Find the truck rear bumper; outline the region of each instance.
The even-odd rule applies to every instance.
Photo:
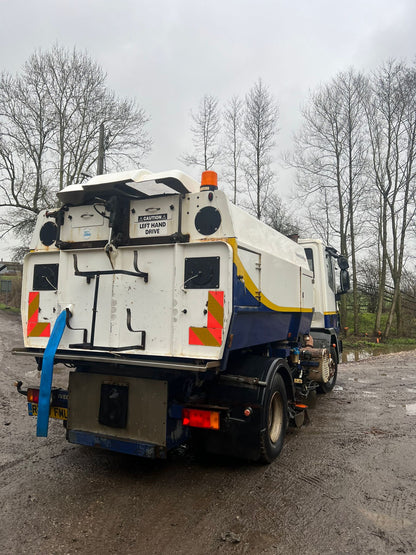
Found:
[[[67,440],[71,443],[94,447],[99,447],[104,449],[146,458],[166,458],[167,452],[166,447],[143,442],[128,440],[122,440],[115,438],[78,430],[69,430],[67,433]]]

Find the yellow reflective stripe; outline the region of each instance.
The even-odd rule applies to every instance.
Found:
[[[227,238],[227,243],[233,248],[233,261],[237,269],[237,275],[242,275],[244,280],[244,284],[247,290],[252,294],[254,298],[259,299],[263,305],[272,310],[282,312],[290,312],[313,313],[313,308],[289,307],[284,307],[277,305],[271,301],[262,293],[259,296],[259,291],[244,267],[238,255],[238,246],[235,238]]]
[[[39,306],[39,293],[37,292],[35,293],[30,293],[29,295],[28,316],[28,320],[31,320],[34,315],[38,312]]]
[[[201,345],[217,347],[221,346],[221,342],[216,339],[211,332],[211,329],[209,328],[190,327],[189,329],[191,333],[193,333],[198,339]],[[217,331],[217,329],[213,329],[212,331]],[[194,342],[190,342],[190,344],[195,344]]]
[[[45,337],[49,337],[49,332],[47,335],[45,334],[44,333],[50,325],[49,323],[36,323],[30,330],[30,332],[28,329],[28,337],[41,337],[45,336]]]
[[[38,322],[39,310],[39,292],[29,292],[28,318],[27,329],[27,337],[50,337],[50,323]]]
[[[219,325],[219,327],[223,328],[224,314],[224,306],[217,299],[212,292],[209,292],[207,310],[208,308],[208,314],[212,316]],[[210,321],[210,317],[208,315],[208,322]],[[210,322],[208,325],[210,326]]]

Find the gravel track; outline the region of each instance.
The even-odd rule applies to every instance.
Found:
[[[416,351],[381,356],[340,366],[338,384],[331,394],[318,396],[316,406],[309,411],[310,422],[298,430],[289,430],[282,454],[272,465],[264,466],[227,459],[213,458],[198,462],[185,448],[172,453],[167,461],[149,461],[67,443],[61,422],[52,421],[48,438],[35,438],[35,420],[27,415],[25,398],[16,393],[12,383],[19,378],[26,384],[39,382],[34,360],[28,358],[11,356],[10,349],[21,343],[20,319],[17,315],[0,312],[0,553],[47,553],[193,554],[271,554],[416,553]],[[55,378],[61,385],[65,384],[67,369],[56,369]]]

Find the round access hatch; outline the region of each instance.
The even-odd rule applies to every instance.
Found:
[[[203,235],[211,235],[217,231],[221,224],[221,214],[214,206],[208,206],[203,208],[196,214],[195,221],[195,226],[198,232]]]
[[[40,233],[40,239],[43,245],[48,246],[52,245],[55,240],[56,240],[57,232],[57,228],[56,224],[50,221],[44,224],[41,228]]]

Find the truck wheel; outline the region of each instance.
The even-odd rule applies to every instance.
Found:
[[[277,372],[273,378],[268,391],[266,394],[266,398],[263,409],[262,422],[262,429],[260,441],[260,462],[267,463],[271,463],[280,453],[282,449],[288,422],[287,399],[286,389],[282,377]]]
[[[321,393],[328,393],[333,390],[336,382],[337,376],[337,369],[338,365],[336,355],[335,349],[331,347],[330,351],[331,355],[330,374],[332,374],[329,380],[325,383],[321,383],[319,387]]]

